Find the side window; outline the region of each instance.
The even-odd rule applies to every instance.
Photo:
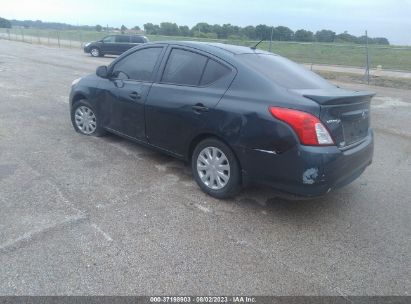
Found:
[[[207,57],[188,51],[177,49],[173,49],[168,59],[162,78],[162,82],[184,85],[198,85],[204,69],[205,65],[207,61]]]
[[[152,78],[153,71],[161,53],[162,49],[160,46],[155,48],[147,48],[134,52],[115,64],[112,74],[112,77],[119,79],[129,79],[141,81],[150,81]]]
[[[144,37],[136,36],[131,36],[131,43],[143,43],[145,42],[143,38]]]
[[[119,43],[129,43],[130,41],[130,36],[123,35],[120,35],[116,36],[116,42]]]
[[[206,85],[214,82],[221,78],[230,72],[229,68],[211,59],[209,59],[206,66],[200,85]]]
[[[103,39],[104,43],[114,43],[115,41],[115,36],[108,36]]]

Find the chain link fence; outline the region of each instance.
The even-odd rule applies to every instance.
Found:
[[[317,70],[323,66],[333,66],[335,71],[339,67],[350,67],[363,70],[364,79],[367,81],[367,69],[372,70],[372,75],[376,75],[381,71],[400,71],[411,72],[411,47],[404,47],[373,45],[343,44],[329,43],[293,42],[265,41],[258,46],[258,48],[271,51],[312,68],[315,64]],[[85,42],[98,40],[109,34],[118,34],[120,33],[86,31],[82,30],[66,30],[62,31],[52,30],[17,28],[10,29],[0,29],[0,39],[5,39],[35,44],[39,44],[64,48],[82,48]],[[151,41],[168,40],[186,40],[209,41],[247,46],[254,46],[258,41],[234,40],[196,38],[192,37],[184,37],[156,36],[148,36]]]
[[[58,47],[65,48],[82,48],[85,42],[99,39],[108,34],[106,33],[102,33],[82,31],[73,31],[69,30],[65,31],[49,30],[23,29],[24,28],[15,28],[11,29],[0,29],[0,38],[15,41],[19,41],[34,44],[39,44]]]

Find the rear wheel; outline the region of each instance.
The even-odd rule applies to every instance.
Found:
[[[96,49],[95,47],[91,49],[90,52],[91,56],[96,57],[101,57],[102,55],[101,51],[97,48]]]
[[[241,190],[240,181],[240,168],[234,154],[230,148],[221,141],[213,138],[209,138],[204,140],[197,145],[192,155],[192,171],[196,181],[202,190],[211,196],[222,199],[231,197],[237,194]]]

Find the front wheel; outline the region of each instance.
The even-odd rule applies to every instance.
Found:
[[[192,155],[192,172],[197,183],[204,192],[216,198],[223,199],[231,197],[235,195],[240,191],[241,173],[240,167],[234,154],[229,147],[218,139],[210,138],[204,140],[197,145]]]
[[[92,48],[90,51],[91,56],[94,57],[98,57],[102,56],[102,55],[99,49],[97,48]]]
[[[74,129],[78,132],[84,135],[102,136],[105,133],[100,124],[99,118],[93,108],[87,100],[80,100],[73,105],[71,113],[71,119]]]

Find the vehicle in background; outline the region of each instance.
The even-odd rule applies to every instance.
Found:
[[[243,185],[254,183],[266,184],[283,191],[302,196],[319,196],[353,181],[371,164],[373,155],[373,132],[370,126],[370,103],[373,93],[341,89],[296,63],[275,54],[252,48],[214,43],[188,42],[160,42],[146,44],[132,49],[115,60],[108,67],[100,66],[94,75],[90,75],[74,81],[70,95],[70,114],[75,131],[85,135],[101,135],[106,131],[111,132],[182,159],[191,164],[193,176],[202,190],[214,197],[225,198],[235,195]],[[143,179],[143,173],[136,173]]]
[[[99,57],[103,56],[107,54],[112,55],[120,55],[126,51],[138,45],[145,43],[149,41],[147,37],[139,35],[109,35],[100,40],[86,43],[84,46],[84,52],[90,54],[94,57]]]

